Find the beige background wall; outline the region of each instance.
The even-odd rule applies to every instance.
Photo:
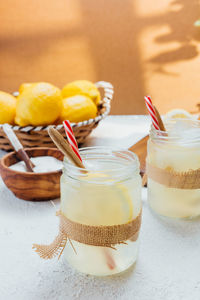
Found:
[[[146,113],[143,100],[144,94],[150,94],[162,113],[173,107],[181,107],[191,110],[195,110],[195,104],[200,101],[200,78],[199,74],[200,64],[200,29],[193,27],[194,21],[200,17],[199,0],[164,0],[160,1],[150,0],[54,0],[9,0],[0,2],[0,16],[1,20],[0,33],[0,90],[11,91],[16,90],[21,82],[38,81],[49,81],[61,87],[67,82],[75,79],[106,80],[111,81],[115,87],[115,97],[111,113],[118,114]]]

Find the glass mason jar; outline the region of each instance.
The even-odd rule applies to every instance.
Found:
[[[171,187],[161,183],[161,178],[153,179],[148,173],[148,199],[150,206],[154,211],[163,216],[179,218],[192,218],[200,215],[200,188],[192,188],[184,187],[185,172],[189,172],[197,170],[200,168],[200,121],[194,120],[179,119],[168,121],[165,125],[167,132],[160,132],[151,127],[150,136],[148,143],[147,158],[147,164],[165,171],[170,172],[176,173],[183,185],[179,187],[173,187],[173,179],[170,181],[172,182]],[[177,177],[173,177],[176,182]]]
[[[72,221],[86,225],[101,226],[124,224],[138,217],[141,212],[141,178],[139,174],[139,162],[137,156],[129,151],[114,151],[109,148],[101,147],[93,147],[89,148],[84,148],[80,149],[80,153],[88,172],[86,173],[77,167],[72,165],[65,160],[64,165],[63,174],[61,178],[61,208],[62,214]],[[138,239],[135,241],[127,240],[125,244],[118,244],[114,245],[116,249],[104,247],[88,245],[71,240],[76,253],[68,242],[65,248],[64,256],[71,265],[81,272],[93,275],[102,276],[109,275],[121,272],[125,270],[133,264],[136,260],[138,249]]]

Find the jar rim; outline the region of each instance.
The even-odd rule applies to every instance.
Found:
[[[121,165],[116,163],[116,167],[112,167],[112,169],[100,170],[89,170],[89,173],[102,174],[108,174],[112,174],[115,179],[119,179],[121,177],[126,177],[130,173],[134,174],[134,172],[139,172],[139,168],[140,164],[137,155],[131,151],[115,147],[115,148],[108,146],[95,146],[91,147],[87,147],[81,148],[79,150],[84,163],[88,158],[93,159],[97,159],[97,155],[102,161],[107,158],[112,157],[117,159],[121,159]],[[80,181],[82,177],[87,177],[88,172],[83,172],[83,169],[74,165],[68,160],[63,160],[64,168],[68,172],[70,176],[77,179],[77,174]],[[124,164],[123,162],[124,159]]]
[[[157,141],[167,143],[175,143],[179,140],[180,143],[180,135],[172,134],[174,135],[168,136],[167,131],[156,130],[152,124],[151,123],[150,133],[150,137],[152,141]],[[179,122],[180,123],[188,123],[192,125],[191,128],[200,128],[200,120],[193,119],[177,118],[176,119],[172,119],[168,120],[164,123],[166,127],[170,128],[171,127],[175,124]],[[186,143],[184,139],[184,144],[189,144],[200,143],[200,130],[198,137],[196,134],[194,137],[190,137]],[[175,130],[176,132],[176,127]]]

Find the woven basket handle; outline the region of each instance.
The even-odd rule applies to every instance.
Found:
[[[104,96],[103,101],[109,105],[110,107],[110,103],[113,98],[114,90],[113,85],[111,83],[103,81],[98,81],[100,82],[96,82],[95,85],[98,88],[102,88],[104,91]]]

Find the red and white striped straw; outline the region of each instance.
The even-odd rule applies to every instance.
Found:
[[[156,114],[152,101],[150,97],[151,96],[146,96],[144,97],[146,106],[151,118],[152,122],[153,125],[156,130],[160,130],[159,124]]]
[[[63,125],[67,136],[68,141],[73,150],[80,160],[82,163],[82,159],[79,152],[78,145],[76,141],[76,139],[73,132],[70,122],[68,120],[64,120],[66,121],[63,121]]]
[[[75,153],[81,161],[82,163],[82,160],[79,151],[75,136],[74,135],[70,122],[68,120],[64,120],[66,121],[63,121],[63,125],[67,136],[68,141],[72,148]],[[109,254],[109,249],[105,248],[104,247],[103,252],[104,253],[106,260],[107,265],[111,271],[112,270],[116,267],[116,265],[114,259],[110,253]]]

